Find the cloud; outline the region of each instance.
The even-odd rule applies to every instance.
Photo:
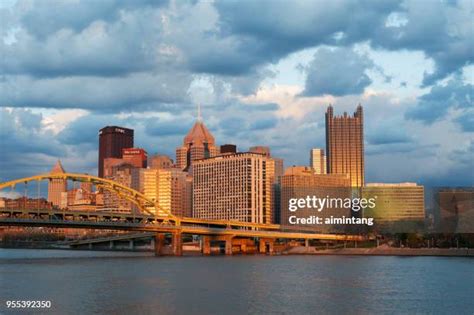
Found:
[[[474,132],[474,110],[471,108],[461,113],[461,115],[454,121],[457,123],[461,126],[461,130],[465,132]]]
[[[348,48],[337,48],[333,49],[325,48],[321,48],[314,54],[314,58],[306,69],[307,74],[304,91],[300,94],[303,96],[320,96],[328,94],[338,96],[363,93],[364,89],[373,82],[366,73],[366,71],[375,67],[374,63],[367,56],[359,54]]]
[[[106,78],[90,77],[73,77],[36,80],[26,76],[19,76],[11,77],[7,80],[0,80],[0,95],[2,95],[0,106],[13,107],[67,108],[78,108],[101,112],[138,111],[153,110],[168,110],[177,111],[181,110],[181,102],[187,101],[187,90],[192,80],[189,75],[177,73],[158,73],[154,74],[138,73],[123,77],[119,76]]]
[[[468,83],[464,83],[459,76],[455,76],[444,85],[438,84],[432,87],[429,92],[419,97],[416,105],[415,105],[406,112],[406,118],[421,121],[427,124],[430,124],[445,117],[449,109],[462,109],[472,108],[474,105],[474,86]]]
[[[474,29],[472,25],[472,2],[468,0],[461,1],[452,4],[440,1],[432,3],[428,6],[423,1],[405,1],[398,11],[394,11],[404,23],[384,27],[377,29],[371,41],[374,47],[381,47],[391,50],[399,50],[403,49],[423,51],[426,55],[435,61],[435,68],[433,73],[424,73],[423,86],[430,86],[452,74],[459,72],[461,68],[473,62],[474,58],[472,40],[474,36]]]

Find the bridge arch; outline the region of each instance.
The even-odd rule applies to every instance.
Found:
[[[156,202],[139,192],[131,188],[111,180],[98,177],[86,174],[74,173],[46,173],[33,176],[0,183],[0,191],[6,188],[10,188],[14,189],[17,184],[25,184],[29,182],[36,181],[59,179],[76,181],[81,182],[88,182],[93,184],[97,187],[116,193],[120,197],[128,200],[136,205],[142,212],[155,216],[159,216],[158,212],[163,212],[167,218],[177,218],[168,210],[163,208]],[[146,208],[153,207],[155,210],[155,214]]]

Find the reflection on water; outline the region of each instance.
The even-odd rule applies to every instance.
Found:
[[[462,314],[474,311],[474,260],[470,258],[450,257],[408,257],[310,256],[290,256],[180,257],[164,257],[156,258],[147,253],[133,253],[43,250],[20,250],[0,249],[0,295],[3,300],[0,310],[4,312],[4,300],[52,300],[54,314],[110,313],[125,314],[251,314],[347,313],[447,313]]]

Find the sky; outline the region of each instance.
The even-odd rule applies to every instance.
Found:
[[[234,143],[242,152],[254,145],[269,145],[274,156],[284,158],[286,166],[308,164],[310,148],[326,146],[324,114],[328,105],[332,103],[336,114],[353,113],[359,103],[364,107],[365,169],[367,182],[415,182],[429,186],[472,186],[474,182],[474,41],[474,1],[387,1],[383,0],[341,1],[167,1],[129,0],[13,1],[1,0],[0,6],[0,182],[49,171],[59,158],[68,172],[97,173],[98,130],[107,125],[118,125],[135,129],[135,144],[153,154],[167,154],[174,158],[175,151],[197,118],[197,104],[201,104],[203,120],[219,144]]]

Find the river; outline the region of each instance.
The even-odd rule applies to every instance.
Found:
[[[1,313],[9,313],[5,303],[9,300],[51,300],[51,308],[43,310],[44,314],[278,314],[353,313],[361,314],[388,313],[412,314],[419,313],[474,314],[474,259],[459,257],[321,256],[271,256],[155,257],[147,253],[132,253],[56,250],[0,249],[0,281]]]

